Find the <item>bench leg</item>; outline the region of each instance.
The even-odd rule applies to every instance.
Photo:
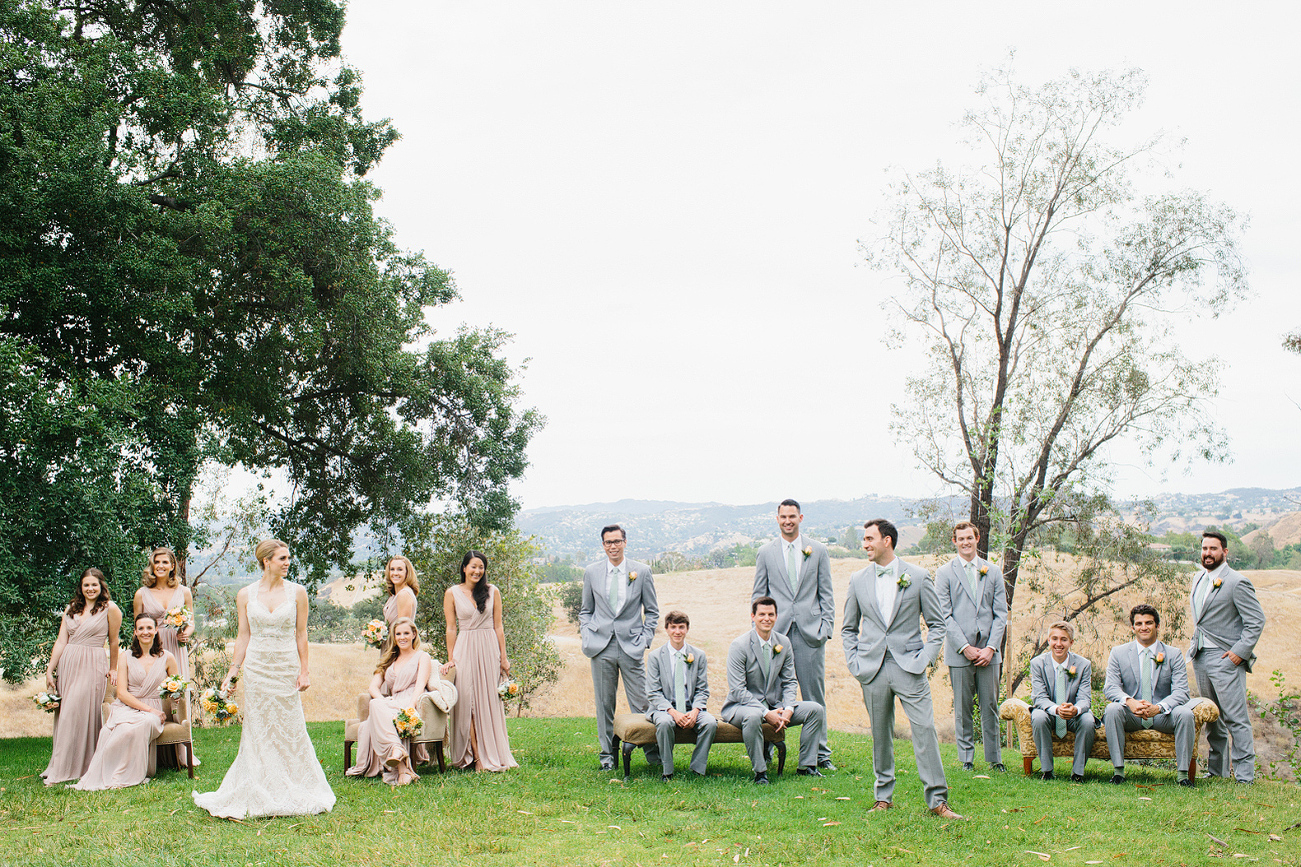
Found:
[[[1027,756],[1023,756],[1023,765],[1024,773],[1027,777],[1032,775],[1033,757]]]
[[[194,769],[193,746],[192,742],[187,742],[183,745],[185,746],[186,762],[189,778],[194,780]]]
[[[618,739],[614,742],[618,751],[617,755],[621,755],[622,759],[624,774],[624,781],[630,780],[630,772],[631,758],[637,747],[635,744],[624,742],[620,747]]]
[[[344,769],[345,773],[352,765],[352,753],[353,741],[349,740],[345,740],[344,745]]]
[[[1190,762],[1188,770],[1189,779],[1195,781],[1197,777],[1197,756],[1195,750],[1190,758]]]
[[[781,776],[783,772],[787,756],[787,747],[784,741],[776,743],[776,747],[778,758],[777,776]]]

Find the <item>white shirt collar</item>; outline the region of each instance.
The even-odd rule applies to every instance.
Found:
[[[1215,569],[1207,572],[1207,577],[1213,580],[1221,575],[1227,565],[1227,558],[1218,565]]]
[[[608,573],[620,573],[626,571],[628,561],[626,557],[617,566],[611,561],[607,560]]]

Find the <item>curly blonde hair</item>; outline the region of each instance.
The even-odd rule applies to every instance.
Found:
[[[389,567],[394,561],[400,561],[404,563],[406,570],[405,586],[409,587],[417,597],[420,591],[418,574],[410,560],[403,555],[395,555],[386,562],[384,570],[384,583],[388,596],[394,595],[396,591],[388,573]]]
[[[174,587],[178,586],[177,569],[178,563],[176,555],[170,548],[161,546],[153,549],[149,557],[148,562],[142,572],[142,587],[153,588],[159,582],[153,571],[154,560],[161,554],[166,554],[171,562],[171,567],[167,582],[167,587]]]

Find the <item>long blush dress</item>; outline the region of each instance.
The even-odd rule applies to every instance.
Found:
[[[415,620],[418,610],[418,600],[413,591],[405,586],[386,601],[382,610],[384,619],[388,629],[388,634],[381,649],[382,652],[386,651],[393,645],[393,622],[398,619],[398,598],[404,594],[411,598],[412,608],[411,618]]]
[[[452,709],[450,762],[458,767],[468,767],[475,763],[470,742],[472,721],[477,741],[479,762],[482,770],[501,771],[519,766],[510,751],[503,703],[496,691],[500,677],[501,653],[493,623],[494,594],[490,593],[483,612],[478,611],[465,584],[452,586],[457,620],[457,634],[453,657],[459,699]]]
[[[155,617],[157,624],[157,639],[165,651],[172,653],[178,664],[180,675],[187,680],[191,680],[187,649],[179,643],[179,633],[177,629],[163,624],[161,619],[169,609],[184,605],[184,589],[178,585],[165,608],[160,606],[151,589],[145,587],[142,597],[142,613],[147,613]]]
[[[67,639],[58,665],[56,682],[61,701],[60,707],[54,712],[53,751],[49,765],[41,775],[47,786],[81,778],[91,762],[102,727],[102,707],[109,669],[105,647],[109,629],[108,616],[110,610],[106,606],[93,615],[88,609],[76,617],[64,614]]]
[[[155,770],[155,753],[149,743],[162,732],[163,724],[156,715],[127,706],[119,698],[111,706],[110,716],[104,726],[92,761],[80,781],[71,788],[88,791],[135,786],[143,783]],[[151,657],[152,663],[147,671],[142,661],[129,653],[126,658],[129,683],[127,687],[131,695],[147,706],[162,711],[159,688],[167,676],[167,658],[171,655],[165,651],[161,657]]]
[[[417,682],[421,658],[430,659],[426,651],[418,651],[406,663],[396,662],[387,669],[381,689],[384,698],[371,698],[367,720],[360,727],[358,737],[358,755],[356,764],[347,770],[347,775],[372,777],[382,772],[384,782],[390,785],[398,783],[400,762],[411,757],[410,770],[414,775],[414,766],[422,760],[422,755],[411,756],[411,740],[399,738],[393,720],[402,709],[414,707],[418,699],[427,689],[426,682]],[[416,753],[426,753],[422,745],[417,745]]]
[[[314,814],[331,810],[336,801],[307,732],[301,698],[296,685],[300,665],[296,639],[296,584],[285,581],[285,598],[272,612],[259,600],[257,582],[247,588],[247,613],[251,634],[244,663],[244,721],[238,753],[217,791],[205,793],[192,792],[195,803],[215,816],[240,819],[252,816],[278,816]]]

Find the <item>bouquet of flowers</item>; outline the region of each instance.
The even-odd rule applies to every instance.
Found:
[[[160,698],[170,698],[174,700],[178,700],[182,698],[189,686],[189,682],[179,675],[171,675],[160,684],[159,693]]]
[[[423,722],[415,707],[402,709],[394,719],[395,729],[402,739],[417,737],[423,729]]]
[[[520,685],[517,680],[507,679],[498,684],[497,690],[499,697],[504,701],[517,697],[521,691]]]
[[[36,706],[47,712],[52,712],[60,707],[61,701],[61,697],[55,692],[42,691],[33,696],[33,700]]]
[[[192,637],[185,637],[185,631],[194,627],[194,616],[192,610],[184,606],[176,606],[165,613],[159,625],[172,628],[177,631],[178,641],[182,646],[189,644]]]
[[[386,640],[388,633],[387,625],[382,620],[372,620],[363,628],[362,637],[367,645],[377,648],[381,648]]]
[[[200,697],[200,704],[203,712],[220,723],[225,723],[234,717],[239,711],[238,704],[230,700],[228,695],[216,687],[210,687],[203,691]]]

